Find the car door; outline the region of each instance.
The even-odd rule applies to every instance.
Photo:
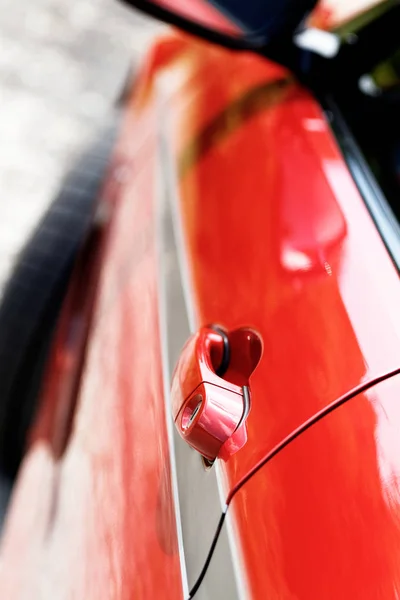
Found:
[[[183,39],[171,63],[160,72],[152,92],[158,97],[160,142],[164,179],[161,187],[167,194],[163,211],[164,227],[173,232],[176,253],[163,249],[169,265],[166,283],[174,293],[181,289],[182,305],[173,316],[167,307],[178,306],[177,299],[166,299],[166,312],[174,322],[166,332],[173,359],[169,365],[170,373],[186,336],[209,323],[222,323],[229,328],[250,324],[262,333],[264,341],[264,356],[252,379],[252,408],[247,421],[248,443],[235,455],[213,466],[224,504],[263,458],[305,421],[344,394],[395,370],[400,364],[398,347],[399,323],[395,306],[399,298],[398,275],[335,142],[325,115],[313,97],[301,87],[283,69],[255,56],[234,54]],[[235,580],[236,591],[241,589],[240,570],[234,532],[229,525],[221,530],[227,546],[212,564],[220,576],[211,585],[225,585]],[[194,504],[185,470],[190,463],[177,459],[177,481],[180,495],[182,529],[192,527],[193,537],[187,536],[186,553],[199,537],[193,514],[181,507]],[[229,555],[236,579],[222,577],[219,560]],[[180,339],[177,334],[183,322],[186,326]],[[212,587],[206,591],[212,597]]]
[[[383,242],[344,161],[321,105],[283,69],[249,53],[238,54],[187,41],[178,60],[158,80],[157,94],[166,98],[162,121],[173,177],[174,217],[180,243],[181,269],[194,330],[209,323],[223,323],[228,329],[247,324],[260,331],[264,341],[264,356],[252,379],[253,401],[248,421],[249,444],[220,467],[227,493],[272,447],[313,414],[343,394],[394,369],[400,364],[398,337],[400,324],[396,308],[400,292],[398,275]]]
[[[325,117],[313,98],[300,89],[282,101],[283,115],[272,118],[273,107],[264,101],[252,110],[269,112],[268,130],[255,120],[250,147],[237,131],[234,157],[229,155],[229,139],[235,122],[249,117],[248,107],[217,113],[217,119],[207,119],[194,141],[190,138],[202,114],[227,86],[226,80],[206,95],[207,82],[195,96],[193,78],[187,106],[180,87],[180,102],[174,97],[177,125],[170,136],[170,149],[176,147],[180,135],[184,138],[175,166],[176,219],[180,227],[182,260],[181,276],[186,278],[195,328],[230,316],[232,327],[249,322],[262,331],[263,317],[270,322],[264,340],[269,363],[262,362],[254,375],[252,412],[248,420],[249,444],[227,462],[215,465],[226,487],[229,507],[205,575],[195,593],[195,598],[258,598],[325,597],[333,591],[336,598],[387,590],[388,597],[396,597],[397,573],[395,557],[397,544],[397,495],[396,436],[399,357],[397,347],[399,321],[392,294],[399,298],[398,274],[340,154]],[[272,193],[258,194],[262,180],[272,187],[271,169],[257,167],[271,149],[261,152],[256,140],[264,132],[280,168]],[[272,227],[263,213],[271,203],[282,203],[284,227],[275,222],[279,244],[266,253]],[[285,303],[269,314],[267,301],[263,307],[259,297],[264,284],[272,297],[279,286],[292,288],[293,300],[281,290]],[[297,439],[297,428],[324,409],[327,413]],[[330,406],[346,394],[349,402],[330,416]],[[247,169],[256,183],[246,178],[241,204],[239,200],[241,175]],[[232,562],[235,579],[223,570],[228,549]],[[246,460],[246,451],[254,453],[244,472],[240,460]],[[235,64],[236,87],[240,71],[240,57]],[[262,224],[248,217],[253,210]],[[359,386],[369,387],[366,393],[357,392]],[[291,169],[285,170],[284,161],[290,160]],[[259,389],[256,378],[265,376]],[[246,231],[247,218],[254,227]],[[256,238],[252,249],[251,234]],[[188,167],[186,149],[191,159]],[[292,167],[298,162],[299,172]]]

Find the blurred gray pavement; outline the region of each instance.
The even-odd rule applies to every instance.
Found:
[[[77,151],[96,131],[107,118],[127,74],[130,64],[138,62],[154,36],[155,25],[114,0],[0,0],[0,293],[22,245],[53,197],[63,174]]]

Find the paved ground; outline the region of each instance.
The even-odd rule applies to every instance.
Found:
[[[113,0],[0,0],[0,259],[0,293],[17,254],[32,229],[51,200],[63,173],[79,147],[94,133],[106,116],[120,88],[132,59],[136,62],[154,34],[154,25]]]

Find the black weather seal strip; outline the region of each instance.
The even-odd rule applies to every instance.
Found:
[[[237,39],[232,36],[226,35],[179,15],[165,8],[146,0],[120,0],[125,4],[137,9],[157,19],[184,30],[190,34],[200,37],[208,41],[232,50],[247,50],[260,51],[265,47],[265,43],[255,40]]]
[[[400,272],[400,227],[397,219],[371,171],[337,105],[331,96],[327,96],[321,99],[322,107],[329,112],[331,117],[330,124],[354,181],[375,224],[390,256],[398,272]]]
[[[215,535],[213,540],[208,554],[204,565],[197,580],[190,591],[189,595],[188,600],[192,600],[199,588],[203,580],[210,563],[222,529],[225,520],[227,507],[226,507],[220,518]]]

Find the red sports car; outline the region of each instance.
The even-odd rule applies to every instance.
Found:
[[[325,1],[316,6],[314,0],[153,0],[126,0],[129,4],[182,29],[158,39],[124,92],[121,124],[111,127],[70,173],[58,197],[24,251],[0,307],[0,468],[5,518],[0,559],[0,597],[5,600],[189,600],[399,600],[400,594],[400,7],[398,2]]]

